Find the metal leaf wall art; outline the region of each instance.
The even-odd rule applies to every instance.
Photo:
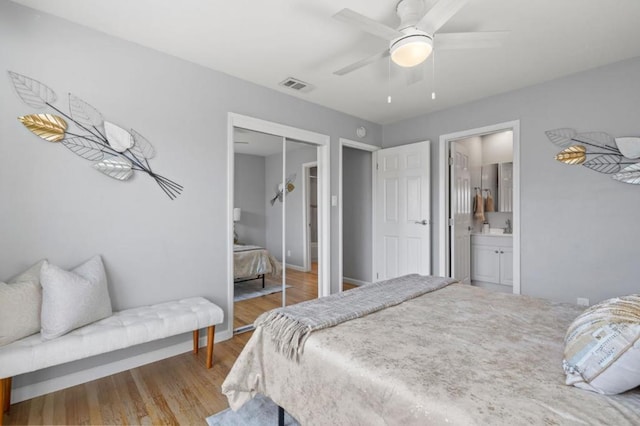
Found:
[[[28,106],[41,109],[47,107],[61,115],[47,114],[30,114],[18,118],[26,128],[38,136],[50,142],[59,142],[78,156],[93,163],[94,168],[107,176],[119,180],[127,180],[132,176],[134,171],[145,173],[153,179],[171,200],[175,199],[183,191],[183,186],[153,171],[148,160],[154,157],[156,152],[153,146],[144,136],[132,129],[130,131],[104,120],[103,115],[95,108],[73,94],[69,94],[69,115],[53,105],[58,97],[52,89],[40,82],[24,75],[9,71],[9,78],[21,100]],[[72,124],[75,128],[70,131],[68,126]]]
[[[556,160],[570,165],[577,164],[583,164],[586,160],[586,148],[581,145],[575,145],[567,148],[562,151],[556,155]]]
[[[50,142],[58,142],[64,139],[67,128],[67,124],[64,119],[58,116],[49,114],[32,114],[29,115],[18,117],[18,119],[25,127],[38,136]]]
[[[592,170],[605,174],[611,174],[612,178],[618,181],[631,184],[640,184],[640,137],[621,137],[615,138],[604,132],[577,133],[574,129],[566,128],[545,131],[549,141],[564,149],[554,157],[560,162],[571,165],[582,165]]]

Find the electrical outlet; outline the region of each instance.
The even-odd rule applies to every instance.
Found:
[[[579,298],[581,297],[577,298],[577,304],[580,306],[588,306],[590,305],[589,300],[588,298]]]
[[[291,255],[291,250],[288,250],[287,252],[287,256],[290,257]]]

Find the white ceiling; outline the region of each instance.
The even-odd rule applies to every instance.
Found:
[[[333,71],[384,49],[386,42],[333,19],[332,15],[346,7],[392,26],[399,24],[394,10],[398,0],[226,0],[14,0],[19,3],[264,86],[371,121],[384,124],[420,115],[598,66],[640,55],[640,0],[472,0],[439,31],[448,32],[510,30],[508,42],[501,49],[436,52],[436,100],[431,100],[432,80],[430,60],[425,68],[426,79],[408,87],[404,70],[392,64],[390,83],[388,76],[389,60],[383,60],[342,77],[334,75]],[[315,85],[316,89],[309,93],[299,93],[280,87],[277,83],[290,76]],[[387,103],[387,95],[392,95],[392,104]]]
[[[264,157],[282,153],[283,145],[283,137],[241,128],[234,127],[234,153],[246,154]],[[288,152],[299,149],[303,149],[312,146],[304,142],[291,139],[287,139],[286,148]]]
[[[249,130],[240,128],[234,128],[234,153],[247,154],[265,157],[282,152],[283,141],[282,137]]]

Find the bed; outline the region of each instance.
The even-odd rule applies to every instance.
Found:
[[[265,288],[265,275],[279,276],[281,272],[281,264],[270,254],[268,250],[262,247],[253,245],[246,245],[234,244],[234,280],[236,283],[256,279],[262,279],[262,287]]]
[[[282,355],[262,327],[257,328],[225,380],[222,388],[234,410],[258,393],[266,395],[305,425],[336,425],[515,424],[640,424],[640,388],[615,396],[604,396],[565,385],[562,364],[564,335],[569,324],[583,309],[573,305],[555,303],[536,298],[491,292],[456,282],[438,290],[336,326],[313,332],[306,341],[303,352],[297,362]]]

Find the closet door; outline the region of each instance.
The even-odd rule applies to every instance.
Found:
[[[317,162],[317,147],[303,142],[287,139],[284,154],[283,180],[286,193],[283,200],[284,210],[282,219],[284,232],[283,238],[284,244],[282,253],[283,263],[289,270],[284,273],[283,285],[290,291],[291,297],[288,298],[283,287],[283,305],[290,305],[309,298],[310,293],[313,293],[311,298],[317,298],[317,262],[308,262],[311,234],[309,225],[313,222],[317,222],[317,215],[315,220],[309,220],[312,214],[317,214],[317,208],[312,209],[310,201],[312,193],[310,184],[317,185],[317,179],[308,179],[309,169],[310,164]],[[315,283],[311,277],[316,277]]]

